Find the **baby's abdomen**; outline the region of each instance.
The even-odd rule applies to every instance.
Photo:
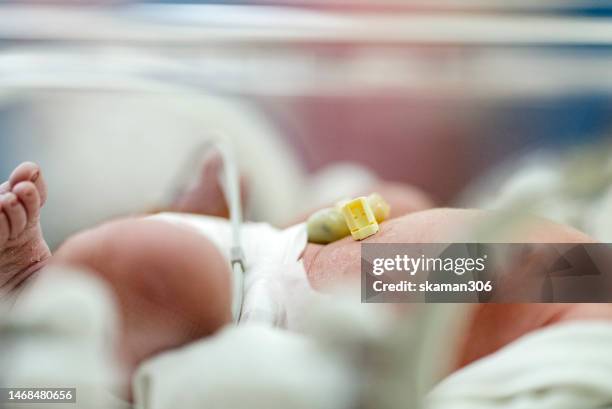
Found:
[[[411,213],[402,217],[390,220],[381,224],[379,233],[361,242],[356,241],[349,237],[324,246],[309,244],[303,257],[306,270],[311,284],[315,289],[322,290],[339,285],[346,281],[359,280],[361,272],[361,243],[424,243],[477,242],[483,239],[478,234],[484,224],[495,221],[495,213],[478,210],[440,208]],[[495,237],[488,236],[487,240],[495,242],[538,243],[569,243],[594,242],[590,237],[572,228],[541,219],[534,218],[514,229],[501,232]]]

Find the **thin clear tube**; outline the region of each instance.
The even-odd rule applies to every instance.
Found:
[[[229,209],[232,238],[232,245],[230,251],[230,260],[232,272],[232,316],[235,323],[239,323],[241,314],[244,294],[244,275],[246,270],[244,253],[242,248],[241,239],[241,228],[243,220],[240,187],[240,179],[234,155],[232,149],[226,144],[218,143],[213,145],[221,156],[223,164],[223,168],[220,174],[220,182]]]

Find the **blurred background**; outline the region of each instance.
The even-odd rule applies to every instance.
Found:
[[[602,146],[610,133],[612,104],[612,1],[591,1],[395,0],[197,1],[72,1],[6,1],[0,4],[0,175],[4,178],[23,159],[42,163],[52,189],[44,220],[48,238],[54,246],[72,232],[109,218],[164,206],[195,169],[194,161],[204,140],[228,140],[237,149],[240,165],[254,185],[251,218],[283,224],[315,202],[312,176],[339,163],[352,163],[341,170],[347,178],[379,178],[413,184],[427,191],[442,205],[455,204],[468,188],[504,164],[518,163],[517,158],[543,151],[549,156],[585,145]],[[333,180],[339,191],[344,183]]]

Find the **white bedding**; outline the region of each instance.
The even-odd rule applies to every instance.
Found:
[[[118,329],[118,317],[110,289],[91,275],[61,270],[49,271],[38,278],[31,287],[26,288],[9,313],[0,304],[0,387],[21,388],[76,388],[76,403],[66,404],[48,404],[32,403],[0,404],[3,409],[53,408],[94,409],[126,409],[126,405],[116,397],[122,381],[122,372],[114,358],[114,352],[112,347],[115,343]]]
[[[580,409],[612,407],[612,323],[593,321],[558,325],[527,335],[492,355],[457,372],[438,385],[430,394],[427,401],[426,409]]]
[[[351,400],[355,396],[351,368],[347,367],[342,358],[332,351],[323,349],[311,338],[298,334],[258,324],[250,324],[237,327],[229,327],[216,336],[175,351],[160,355],[146,363],[139,369],[134,381],[135,409],[194,409],[198,408],[217,409],[325,409],[349,408],[353,406]]]
[[[316,327],[306,335],[260,326],[248,326],[228,329],[220,334],[154,358],[142,366],[136,379],[135,395],[138,409],[243,408],[274,408],[341,409],[354,407],[364,390],[358,380],[367,378],[367,365],[349,358],[359,352],[359,342],[386,331],[379,314],[372,314],[366,319],[358,319],[356,303],[350,303],[351,308],[319,314]],[[527,335],[494,354],[459,371],[439,383],[426,398],[426,409],[591,409],[612,408],[612,323],[593,321],[558,325]],[[70,274],[55,274],[52,279],[38,281],[13,310],[11,317],[0,320],[0,331],[11,336],[14,342],[1,344],[3,381],[15,386],[78,386],[80,399],[77,407],[106,409],[117,405],[106,392],[116,386],[109,375],[116,370],[109,350],[117,324],[111,296],[102,284],[88,277]],[[440,357],[440,351],[433,351],[432,364]],[[406,344],[405,353],[410,354],[411,346]],[[395,402],[394,407],[401,407],[402,402]]]

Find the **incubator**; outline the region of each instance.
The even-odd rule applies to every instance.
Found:
[[[609,22],[585,17],[594,13],[609,14],[609,2],[557,1],[537,6],[529,2],[440,1],[425,5],[418,2],[335,2],[332,9],[320,1],[303,8],[268,1],[266,6],[202,4],[125,4],[108,7],[46,7],[0,4],[0,170],[4,175],[23,159],[34,160],[42,165],[53,192],[42,219],[49,244],[56,248],[70,234],[114,217],[169,207],[179,190],[193,181],[204,145],[221,143],[226,161],[224,186],[232,218],[233,319],[238,322],[244,302],[244,282],[250,266],[241,246],[241,224],[245,219],[287,226],[303,215],[359,192],[370,192],[383,179],[421,187],[443,204],[495,202],[503,197],[464,189],[499,162],[510,160],[528,150],[564,148],[574,143],[599,141],[609,135],[612,115],[612,32]],[[427,407],[438,408],[472,407],[470,399],[489,399],[478,395],[478,383],[494,364],[485,364],[482,373],[448,381],[429,401],[424,399],[452,367],[450,341],[465,329],[468,306],[418,305],[419,313],[387,327],[379,314],[324,297],[308,311],[311,321],[303,330],[313,344],[269,330],[264,337],[252,328],[231,327],[212,343],[184,351],[189,358],[201,349],[216,361],[206,369],[212,386],[218,380],[227,397],[243,397],[242,407],[253,407],[256,395],[266,408],[283,407],[282,393],[311,409]],[[325,244],[350,236],[360,240],[376,233],[391,211],[385,191],[316,212],[306,223],[310,242]],[[554,192],[553,200],[570,196],[564,184],[545,171],[549,162],[539,162],[537,181],[531,172],[505,193],[512,199],[535,191],[535,200],[512,207],[484,236],[516,221],[517,208],[551,213],[547,193]],[[16,335],[30,341],[46,316],[47,304],[60,305],[62,311],[77,311],[57,300],[32,300],[34,315]],[[527,363],[505,354],[502,358],[513,380],[533,369]],[[70,322],[59,320],[47,335],[51,339],[74,332]],[[168,363],[164,356],[142,372],[140,391],[150,391],[151,368]],[[249,180],[249,199],[244,214],[239,198],[240,172]],[[270,372],[253,383],[261,364],[256,358],[282,356],[284,360],[264,366]],[[573,220],[579,211],[571,202],[557,212],[560,220]],[[324,388],[319,401],[312,403],[322,379],[337,382],[338,389]],[[608,215],[612,193],[596,203],[600,216]],[[299,364],[310,369],[302,378],[291,353],[306,350]],[[175,394],[195,402],[203,388]],[[250,365],[219,359],[224,353],[238,355]],[[594,232],[606,224],[596,217],[589,222]],[[520,354],[541,342],[518,345]],[[498,401],[507,403],[506,389],[500,388]],[[285,381],[283,390],[264,380]],[[13,334],[14,326],[0,326],[0,332]],[[80,318],[97,317],[93,307]],[[584,334],[599,333],[600,328],[585,328]],[[17,374],[25,379],[31,371],[25,369]],[[111,298],[100,295],[105,309]],[[239,378],[246,366],[250,379]],[[262,349],[249,350],[248,340]],[[188,365],[176,365],[186,375]],[[329,377],[317,377],[321,367]],[[338,163],[352,164],[338,171]],[[473,388],[462,394],[462,384]]]
[[[178,185],[183,185],[186,165],[202,142],[224,135],[235,147],[240,165],[252,181],[249,218],[284,225],[323,202],[319,190],[308,181],[311,174],[337,162],[358,162],[380,177],[420,186],[445,203],[455,198],[468,182],[510,154],[545,146],[560,146],[576,140],[597,139],[605,130],[610,112],[609,47],[612,36],[604,21],[584,19],[581,7],[569,2],[536,7],[523,3],[510,6],[496,2],[488,7],[499,13],[481,13],[478,1],[465,6],[470,15],[453,13],[459,6],[441,2],[415,15],[413,2],[392,13],[382,5],[354,14],[348,2],[342,12],[274,6],[135,4],[104,8],[2,6],[0,75],[3,127],[1,170],[5,173],[24,158],[37,160],[48,172],[52,188],[63,193],[51,198],[44,218],[50,241],[56,246],[71,233],[115,215],[142,211],[143,201],[156,209],[170,202]],[[99,186],[114,186],[102,199],[95,194]],[[523,30],[525,21],[540,29],[526,36]],[[337,191],[327,197],[327,204],[347,195]],[[69,210],[75,201],[82,205],[77,215]],[[53,158],[65,157],[61,167]],[[78,167],[82,172],[63,172]]]

